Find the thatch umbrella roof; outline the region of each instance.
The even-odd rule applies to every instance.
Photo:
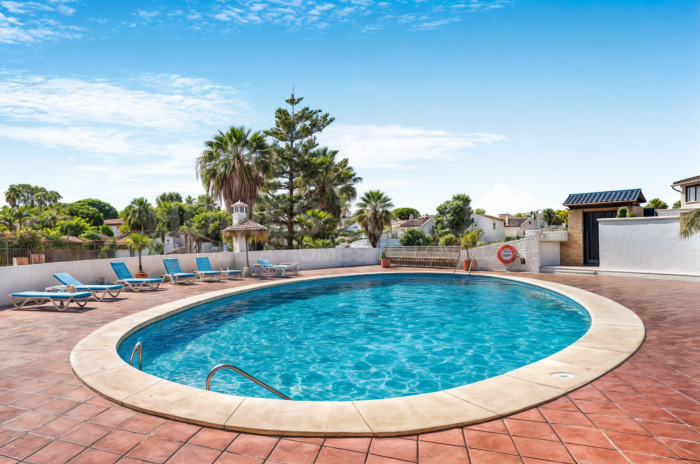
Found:
[[[234,224],[222,230],[223,236],[227,239],[232,239],[242,237],[246,239],[246,245],[245,249],[246,253],[246,264],[249,274],[249,262],[247,241],[252,238],[263,240],[267,238],[269,232],[267,228],[257,223],[246,218],[241,220]]]
[[[244,237],[248,238],[251,237],[258,237],[267,235],[269,231],[267,228],[255,222],[248,219],[243,219],[238,222],[222,230],[224,237],[228,238]]]

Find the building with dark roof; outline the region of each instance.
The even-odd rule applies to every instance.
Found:
[[[562,204],[568,208],[568,240],[561,243],[561,264],[572,266],[589,265],[598,266],[600,262],[599,245],[599,232],[598,219],[617,217],[617,210],[621,207],[627,207],[629,212],[635,216],[644,217],[644,209],[640,205],[647,202],[640,188],[610,191],[570,194]]]

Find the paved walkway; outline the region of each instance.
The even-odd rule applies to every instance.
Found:
[[[700,283],[610,277],[543,274],[525,276],[575,286],[610,298],[634,310],[645,322],[648,337],[640,350],[627,362],[613,372],[563,398],[507,418],[473,426],[410,437],[373,439],[365,438],[273,438],[208,429],[147,415],[117,406],[86,389],[72,373],[68,358],[73,345],[99,326],[123,316],[189,295],[240,285],[240,282],[206,283],[188,287],[164,285],[159,292],[128,293],[118,301],[90,304],[83,313],[59,313],[55,311],[0,311],[0,464],[23,462],[42,464],[83,463],[181,463],[258,464],[274,462],[296,464],[366,463],[371,464],[458,464],[633,463],[638,464],[700,462]],[[380,267],[363,267],[301,272],[303,276],[376,271]]]

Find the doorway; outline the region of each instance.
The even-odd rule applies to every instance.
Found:
[[[616,215],[616,211],[584,212],[584,264],[596,266],[600,264],[599,233],[599,228],[598,219],[609,218],[614,218]]]

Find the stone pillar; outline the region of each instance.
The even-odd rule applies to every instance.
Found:
[[[540,245],[542,230],[529,230],[525,232],[524,256],[526,260],[525,266],[526,272],[539,273],[541,265]]]
[[[583,254],[584,228],[583,219],[583,210],[579,209],[569,210],[568,217],[568,237],[567,241],[561,243],[560,260],[562,266],[580,266],[584,265]]]

